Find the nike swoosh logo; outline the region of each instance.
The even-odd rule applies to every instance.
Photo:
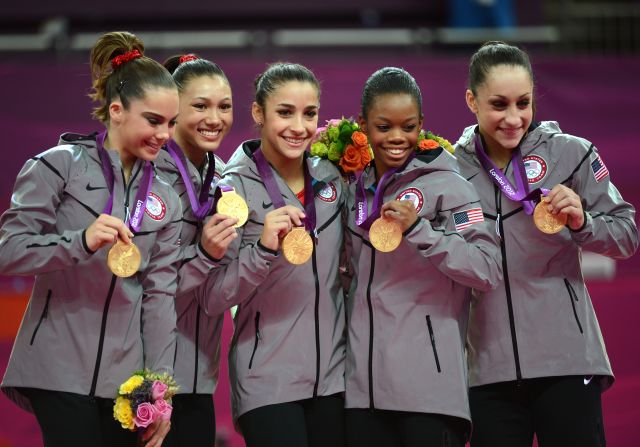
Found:
[[[94,187],[90,185],[90,183],[89,182],[86,186],[86,190],[89,191],[104,189],[106,189],[106,187]]]
[[[267,209],[271,207],[272,206],[272,202],[266,203],[263,201],[262,204],[263,209]]]
[[[593,377],[594,376],[585,376],[584,379],[584,384],[585,386],[589,384],[592,381]]]

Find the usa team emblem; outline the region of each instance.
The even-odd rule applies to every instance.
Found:
[[[537,183],[543,179],[547,172],[547,165],[544,159],[537,155],[530,155],[523,158],[525,171],[527,176],[528,184]]]
[[[404,190],[397,195],[396,200],[408,200],[412,202],[416,210],[416,212],[420,212],[423,206],[424,202],[423,195],[419,189],[413,187]]]
[[[320,199],[325,202],[334,202],[337,198],[337,190],[334,184],[331,182],[326,185],[319,191],[315,195]]]
[[[596,181],[599,182],[608,176],[609,172],[601,158],[599,154],[596,154],[596,158],[591,162],[591,169]]]
[[[455,226],[456,231],[461,231],[475,224],[479,223],[484,222],[483,212],[481,208],[474,208],[468,210],[455,213],[453,215]]]
[[[162,199],[157,195],[152,192],[150,192],[147,200],[145,213],[151,218],[157,221],[161,220],[165,217],[166,213],[166,206]]]

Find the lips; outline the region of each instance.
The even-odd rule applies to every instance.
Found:
[[[197,132],[202,136],[207,139],[215,139],[220,135],[221,131],[221,130],[200,129],[197,129]]]
[[[305,138],[299,137],[301,138],[295,137],[281,137],[291,146],[298,147],[303,146],[306,140]]]

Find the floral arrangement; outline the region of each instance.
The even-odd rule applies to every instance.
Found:
[[[373,152],[368,143],[367,136],[360,130],[359,126],[353,119],[344,118],[328,120],[326,126],[318,128],[311,146],[311,154],[331,161],[337,164],[344,174],[351,174],[363,169],[373,160]],[[449,141],[429,131],[421,130],[419,134],[416,150],[418,152],[435,149],[441,147],[453,154],[454,149]]]
[[[146,428],[158,419],[169,420],[172,412],[171,399],[179,388],[173,378],[167,374],[157,374],[146,370],[136,372],[120,386],[113,410],[114,418],[119,422],[123,428],[133,431],[140,427]]]
[[[354,173],[361,170],[370,163],[373,157],[373,153],[368,143],[367,135],[360,131],[358,124],[354,121],[343,117],[342,119],[336,119],[328,120],[326,126],[317,129],[316,135],[311,145],[311,154],[318,157],[328,159],[337,164],[344,174]]]

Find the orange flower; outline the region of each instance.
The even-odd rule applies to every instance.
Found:
[[[351,139],[353,143],[356,147],[360,148],[368,146],[368,139],[366,135],[362,132],[358,131],[354,131],[351,136]]]
[[[424,139],[420,141],[418,146],[420,150],[431,150],[440,147],[439,143],[434,140],[428,139]]]
[[[359,169],[360,170],[362,169],[370,163],[372,159],[368,146],[364,146],[366,147],[361,148],[361,165]]]
[[[344,153],[339,162],[339,166],[342,168],[345,173],[356,172],[361,164],[361,151],[357,149],[357,148],[350,144],[344,149]]]

